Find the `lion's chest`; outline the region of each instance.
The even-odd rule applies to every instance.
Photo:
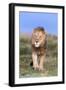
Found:
[[[45,51],[45,49],[43,48],[33,48],[33,52],[34,52],[38,55],[44,55]]]

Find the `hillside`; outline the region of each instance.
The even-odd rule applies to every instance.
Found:
[[[19,71],[20,77],[31,77],[46,76],[56,76],[57,75],[58,63],[58,58],[57,53],[58,55],[57,49],[58,51],[57,47],[58,49],[57,45],[58,47],[57,42],[57,36],[53,36],[49,34],[47,36],[47,51],[45,63],[44,62],[45,71],[43,72],[32,70],[34,69],[30,66],[31,60],[32,62],[31,51],[32,53],[31,48],[31,36],[27,35],[22,34],[24,35],[22,35],[21,33],[20,38],[20,58],[19,63],[20,61],[20,67],[19,65],[20,69],[20,73]]]

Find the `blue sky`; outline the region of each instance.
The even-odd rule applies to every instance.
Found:
[[[37,12],[39,13],[35,12],[20,12],[19,15],[19,22],[20,34],[21,32],[24,33],[32,33],[32,30],[37,27],[40,26],[44,27],[46,31],[47,32],[54,35],[57,35],[58,27],[58,14],[56,13],[49,13],[41,12],[43,13]]]

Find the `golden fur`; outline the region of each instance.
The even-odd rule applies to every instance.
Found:
[[[37,29],[36,27],[33,31],[32,36],[32,54],[33,68],[36,69],[43,70],[43,66],[45,58],[46,52],[46,33],[44,29],[45,28],[39,27]]]

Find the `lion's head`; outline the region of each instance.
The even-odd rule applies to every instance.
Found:
[[[46,33],[43,27],[38,27],[34,29],[32,35],[32,45],[37,48],[42,47],[44,46],[46,39]]]

